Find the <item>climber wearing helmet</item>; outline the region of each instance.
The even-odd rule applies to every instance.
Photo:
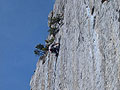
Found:
[[[51,44],[49,47],[49,52],[54,53],[56,54],[56,58],[58,56],[60,44],[58,43],[53,43],[55,44]]]

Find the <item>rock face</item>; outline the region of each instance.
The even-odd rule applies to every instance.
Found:
[[[120,0],[56,0],[53,11],[54,16],[56,16],[56,14],[63,14],[64,16],[63,24],[62,25],[58,25],[59,29],[59,31],[56,35],[55,43],[56,42],[60,41],[60,49],[58,59],[55,55],[55,54],[50,53],[49,52],[45,58],[45,62],[46,63],[42,64],[42,60],[39,60],[36,67],[36,71],[32,77],[30,84],[31,86],[31,90],[120,90]]]

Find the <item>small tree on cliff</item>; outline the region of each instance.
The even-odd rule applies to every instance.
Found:
[[[49,35],[53,35],[55,38],[56,33],[58,32],[57,28],[55,28],[49,27],[51,28],[47,31],[51,34]]]
[[[35,48],[37,49],[34,50],[34,54],[40,56],[44,55],[48,50],[48,47],[45,46],[41,44],[38,44]]]
[[[57,14],[56,17],[53,17],[49,18],[50,22],[49,24],[51,28],[51,25],[56,24],[61,24],[59,23],[61,19],[62,21],[63,19],[63,15],[59,14]]]

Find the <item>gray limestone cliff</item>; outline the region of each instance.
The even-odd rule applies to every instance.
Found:
[[[120,90],[120,0],[56,0],[53,11],[53,15],[55,16],[58,14],[63,14],[64,17],[62,25],[58,25],[59,29],[59,31],[56,35],[55,42],[60,42],[60,47],[59,56],[57,57],[52,53],[48,53],[46,57],[44,59],[45,63],[43,65],[42,62],[44,60],[39,60],[36,66],[36,70],[30,82],[31,90]],[[51,15],[50,13],[49,18]]]

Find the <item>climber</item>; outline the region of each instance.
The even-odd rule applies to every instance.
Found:
[[[57,58],[59,51],[60,43],[53,43],[55,44],[51,44],[49,47],[49,52],[54,53],[55,53]]]

